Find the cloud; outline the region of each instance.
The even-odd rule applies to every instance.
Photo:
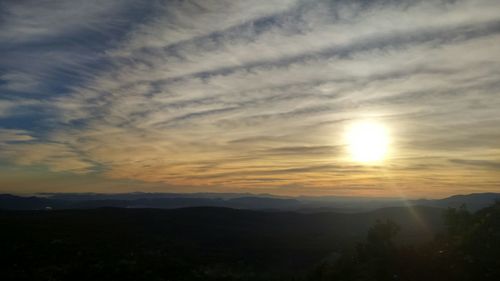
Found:
[[[35,78],[25,73],[14,72],[10,72],[2,75],[0,79],[3,83],[2,88],[13,91],[19,92],[32,91],[36,89],[39,85],[39,81]]]
[[[500,169],[500,161],[482,160],[459,159],[450,159],[450,162],[456,163],[469,166],[474,166],[478,168],[486,168],[498,170]]]
[[[6,157],[19,164],[45,164],[54,170],[87,173],[98,170],[107,178],[137,180],[180,187],[235,189],[267,188],[280,191],[280,186],[294,186],[329,191],[353,189],[391,192],[393,185],[420,193],[426,185],[444,193],[457,184],[463,187],[480,183],[480,179],[464,171],[464,163],[475,163],[485,153],[498,158],[500,89],[500,58],[500,22],[498,1],[292,1],[155,1],[149,5],[132,1],[110,1],[101,6],[93,2],[55,1],[29,9],[21,4],[7,5],[6,27],[0,35],[21,48],[10,58],[0,60],[4,90],[39,92],[42,105],[51,114],[42,121],[50,128],[28,143],[7,145]],[[393,141],[390,158],[383,168],[353,165],[346,153],[344,133],[352,121],[364,118],[376,118],[390,127]],[[35,42],[60,42],[77,41],[78,48],[50,50],[35,46]],[[476,165],[481,171],[486,188],[492,188],[499,179],[487,165]],[[5,107],[4,119],[21,106],[9,91],[9,99],[0,100],[0,108]],[[142,7],[145,18],[127,14],[133,7]],[[55,25],[65,19],[68,25]],[[113,37],[113,30],[122,35]]]
[[[8,145],[7,147],[3,147],[0,157],[9,159],[13,159],[16,164],[23,165],[38,165],[42,164],[47,166],[54,171],[65,171],[77,173],[87,173],[92,171],[94,164],[85,159],[74,150],[64,144],[56,143],[42,143],[28,144],[23,143],[19,144]]]
[[[163,1],[154,6],[157,10],[156,16],[148,22],[139,25],[131,31],[128,37],[122,44],[122,48],[112,51],[111,54],[129,56],[135,51],[140,51],[144,49],[157,48],[166,48],[173,45],[200,38],[210,35],[214,35],[222,31],[227,30],[246,22],[251,23],[256,20],[274,15],[285,11],[296,5],[299,1],[293,0],[261,1],[261,0],[250,2],[244,1],[211,0],[207,1],[185,1],[181,2],[169,1]],[[196,17],[195,21],[192,17]]]
[[[30,1],[23,1],[5,2],[0,6],[3,8],[2,17],[2,28],[0,32],[0,40],[8,44],[16,44],[44,40],[48,37],[54,38],[59,37],[83,30],[98,30],[109,26],[109,22],[113,22],[115,14],[126,5],[123,4],[131,1],[115,1],[113,0],[104,2],[91,0],[87,1],[41,0],[43,1]]]
[[[9,129],[1,129],[0,127],[0,145],[5,144],[8,142],[24,141],[28,141],[35,140],[35,138],[30,135],[29,132],[23,130]]]

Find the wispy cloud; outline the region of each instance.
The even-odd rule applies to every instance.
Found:
[[[30,136],[29,132],[23,130],[9,129],[0,129],[0,145],[4,145],[8,143],[8,142],[25,141],[30,141],[35,139],[34,137]]]
[[[95,172],[98,167],[104,177],[160,183],[173,187],[188,186],[200,189],[217,187],[226,190],[261,188],[283,193],[287,186],[300,186],[325,193],[351,189],[355,192],[392,192],[394,185],[410,193],[422,193],[426,186],[436,194],[449,193],[454,187],[464,190],[481,182],[480,178],[468,173],[463,164],[480,159],[494,163],[499,160],[500,82],[500,22],[498,1],[284,1],[156,1],[146,4],[134,1],[109,1],[104,6],[88,1],[50,1],[33,9],[21,4],[5,5],[7,23],[0,36],[10,41],[3,48],[16,44],[24,49],[36,42],[61,42],[74,39],[78,47],[30,59],[35,64],[32,70],[27,62],[16,64],[15,59],[1,59],[3,89],[24,92],[41,92],[44,97],[43,107],[50,108],[49,130],[27,143],[9,143],[0,155],[20,164],[44,164],[58,171]],[[361,118],[376,118],[387,124],[392,134],[391,156],[384,168],[354,165],[346,155],[344,133],[351,122]],[[481,170],[483,189],[497,188],[500,178],[488,165],[476,165]],[[0,108],[16,106],[9,91],[8,98],[0,101]],[[125,11],[140,6],[146,17],[133,16]],[[81,43],[82,39],[94,37],[110,40]],[[14,52],[19,58],[28,53],[28,48]],[[33,47],[39,55],[51,52]],[[50,87],[40,81],[53,80]],[[111,36],[114,30],[123,36]],[[68,24],[56,25],[64,19]]]
[[[90,31],[94,31],[99,32],[103,29],[109,28],[114,22],[116,16],[126,5],[132,2],[127,0],[121,1],[112,0],[104,2],[94,0],[84,1],[43,0],[39,1],[27,0],[29,1],[16,1],[4,2],[1,4],[2,10],[2,28],[0,32],[0,40],[6,44],[14,44],[44,40],[55,38],[61,38],[75,32]]]
[[[497,170],[497,171],[500,170],[500,161],[479,160],[474,160],[456,159],[450,159],[451,162],[465,165],[474,166],[480,168],[489,168]]]
[[[3,88],[9,90],[19,92],[34,91],[39,85],[39,80],[26,73],[11,72],[1,75],[0,79],[4,84]]]

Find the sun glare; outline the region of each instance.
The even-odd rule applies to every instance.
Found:
[[[388,151],[389,141],[389,135],[387,130],[383,124],[373,121],[361,121],[353,124],[349,129],[347,133],[347,140],[348,147],[352,160],[357,162],[370,163],[379,162],[384,160]]]

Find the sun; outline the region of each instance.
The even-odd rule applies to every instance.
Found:
[[[351,125],[346,134],[346,140],[352,160],[357,162],[368,163],[380,162],[384,160],[387,154],[390,141],[388,132],[385,126],[381,123],[374,121],[360,121]]]

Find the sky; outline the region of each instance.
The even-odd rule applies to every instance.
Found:
[[[66,192],[244,192],[286,195],[309,195],[439,197],[461,193],[500,192],[500,0],[450,1],[390,1],[201,0],[197,1],[86,0],[0,0],[0,193]],[[366,121],[382,125],[390,142],[383,161],[362,163],[349,156],[347,135],[354,124]]]

